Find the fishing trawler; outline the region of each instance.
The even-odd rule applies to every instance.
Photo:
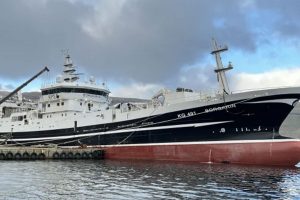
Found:
[[[65,58],[64,67],[62,75],[58,76],[55,83],[49,84],[41,88],[41,97],[35,109],[24,104],[10,105],[0,105],[2,115],[0,119],[0,144],[5,145],[21,145],[54,144],[64,146],[93,145],[105,149],[105,157],[112,159],[133,159],[187,161],[210,163],[229,163],[294,166],[300,161],[300,103],[300,87],[253,90],[236,93],[229,90],[225,72],[233,68],[230,62],[226,68],[222,64],[220,54],[229,48],[218,46],[214,40],[212,54],[215,58],[217,66],[215,70],[219,84],[219,90],[213,94],[194,92],[190,89],[178,88],[174,91],[163,89],[156,93],[150,101],[145,103],[121,103],[114,105],[110,105],[110,91],[105,84],[97,84],[92,76],[88,82],[81,82],[69,54]]]

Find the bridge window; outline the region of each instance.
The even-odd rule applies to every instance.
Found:
[[[53,88],[55,89],[44,90],[42,91],[42,95],[56,94],[59,93],[84,93],[88,94],[99,95],[107,97],[108,95],[108,93],[106,91],[98,90],[83,88]],[[57,94],[57,98],[59,97]]]

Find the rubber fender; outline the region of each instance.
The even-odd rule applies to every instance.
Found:
[[[34,152],[32,152],[30,156],[31,161],[32,160],[36,160],[37,158],[37,154]]]
[[[22,157],[21,152],[20,154],[19,152],[15,154],[14,157],[15,160],[19,160],[23,158]]]
[[[4,160],[6,158],[4,153],[0,153],[0,160]]]
[[[30,158],[30,156],[28,152],[24,152],[22,155],[22,159],[26,160]]]
[[[59,159],[60,157],[59,153],[58,152],[54,152],[52,156],[53,159]]]
[[[97,150],[93,151],[92,155],[93,159],[101,159],[102,157],[102,151],[100,150]]]
[[[39,153],[38,155],[38,159],[41,160],[45,160],[46,159],[46,155],[43,153]]]
[[[87,152],[83,152],[81,157],[83,158],[81,159],[89,159],[89,154]]]
[[[13,153],[9,151],[9,152],[6,153],[6,159],[8,160],[12,160],[13,158]]]
[[[76,154],[75,152],[74,158],[77,159],[81,159],[82,157],[82,156],[78,151]]]
[[[65,152],[62,152],[60,155],[60,159],[66,159],[67,156]]]
[[[69,159],[73,159],[74,157],[74,156],[73,152],[68,152],[67,157]]]

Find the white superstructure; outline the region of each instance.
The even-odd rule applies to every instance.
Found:
[[[104,116],[100,114],[107,110],[110,102],[109,95],[110,92],[105,84],[97,84],[93,77],[90,78],[88,82],[81,82],[79,76],[68,54],[65,59],[63,74],[58,76],[55,83],[46,85],[41,88],[42,94],[37,105],[28,102],[26,103],[20,101],[21,96],[18,94],[18,99],[6,101],[0,107],[1,111],[0,126],[0,133],[6,132],[9,133],[23,131],[30,131],[49,130],[59,128],[67,128],[76,126],[78,120],[83,125],[87,125],[95,123],[96,119],[100,118],[96,116]],[[90,118],[94,120],[86,119]]]
[[[76,74],[76,70],[68,54],[65,59],[63,74],[57,77],[56,83],[47,85],[41,88],[42,94],[39,104],[39,109],[43,115],[47,116],[52,114],[61,112],[68,113],[84,112],[84,113],[104,110],[108,108],[109,100],[109,94],[110,92],[104,84],[98,85],[95,80],[92,76],[88,82],[80,82],[79,74]]]

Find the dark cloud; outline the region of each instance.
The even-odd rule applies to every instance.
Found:
[[[102,73],[114,76],[124,76],[125,79],[129,77],[137,80],[149,82],[158,81],[162,81],[171,76],[176,76],[181,67],[193,64],[198,61],[204,56],[208,55],[210,50],[210,41],[213,36],[221,40],[230,41],[233,45],[248,49],[253,49],[254,45],[252,33],[247,29],[245,18],[239,11],[238,3],[235,1],[226,1],[226,4],[219,1],[212,1],[209,3],[205,1],[135,1],[133,0],[123,5],[118,14],[117,19],[112,18],[109,28],[109,34],[106,34],[105,26],[101,23],[100,17],[95,16],[94,29],[100,35],[98,41],[96,48],[97,49],[90,54],[94,54],[93,58],[97,59]],[[223,26],[218,27],[214,23],[219,20],[223,22]],[[85,63],[90,62],[87,59]]]
[[[92,12],[92,8],[79,4],[72,4],[65,1],[60,1],[56,0],[50,1],[27,1],[23,0],[19,1],[0,1],[0,61],[1,76],[7,78],[27,76],[39,71],[45,65],[53,65],[60,64],[62,56],[61,50],[66,48],[73,49],[78,49],[82,43],[83,38],[85,43],[89,43],[89,38],[83,33],[78,20],[87,13]]]
[[[268,1],[257,1],[257,9],[261,12],[268,12],[272,14],[274,16],[271,16],[269,20],[273,21],[274,23],[272,29],[269,31],[271,31],[278,34],[286,39],[299,39],[300,31],[299,15],[300,1],[296,0],[288,0],[284,1],[278,0],[272,0],[272,2]],[[267,20],[266,18],[265,21]]]
[[[74,60],[81,70],[106,79],[113,79],[123,82],[127,80],[134,80],[146,83],[168,83],[174,77],[179,77],[183,67],[195,64],[207,56],[210,50],[210,41],[212,36],[232,47],[248,51],[255,51],[259,32],[253,30],[253,26],[249,21],[248,5],[244,2],[253,2],[252,11],[270,11],[276,13],[280,22],[277,27],[272,27],[283,35],[292,34],[296,36],[299,31],[298,15],[295,4],[299,1],[275,1],[269,6],[270,1],[213,0],[209,1],[191,0],[184,1],[180,0],[167,0],[161,1],[157,0],[145,1],[138,0],[122,1],[95,1],[98,3],[84,4],[80,1],[45,0],[41,1],[25,0],[2,0],[0,4],[0,65],[1,73],[0,77],[15,78],[27,77],[40,69],[44,65],[55,66],[54,73],[58,72],[63,61],[61,49],[69,49]],[[286,16],[293,20],[286,20]]]

